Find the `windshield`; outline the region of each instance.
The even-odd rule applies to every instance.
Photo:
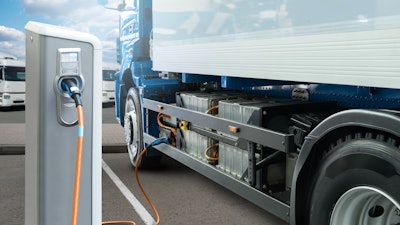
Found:
[[[26,74],[25,73],[25,68],[23,67],[7,67],[5,68],[4,69],[4,80],[13,81],[25,81]]]
[[[103,80],[106,81],[114,81],[114,75],[116,71],[114,70],[103,70]]]

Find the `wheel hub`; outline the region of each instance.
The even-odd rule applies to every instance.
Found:
[[[138,125],[137,122],[136,114],[134,110],[131,111],[126,113],[124,119],[125,140],[126,141],[130,157],[134,158],[136,156],[137,152],[137,138],[138,138],[136,134]]]
[[[365,186],[359,186],[361,187],[356,187],[349,190],[342,195],[336,203],[331,215],[330,225],[335,225],[339,224],[344,225],[395,225],[400,224],[400,204],[394,198],[377,188]]]

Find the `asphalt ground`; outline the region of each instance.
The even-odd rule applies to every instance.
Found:
[[[146,191],[158,209],[161,219],[161,224],[173,225],[184,224],[253,225],[261,224],[270,225],[286,225],[288,224],[265,211],[208,179],[170,158],[164,157],[159,168],[139,170],[139,176]],[[0,181],[1,185],[0,192],[0,225],[17,225],[24,224],[24,190],[25,186],[24,171],[24,155],[0,155]],[[138,225],[145,224],[124,195],[120,191],[111,178],[103,170],[102,181],[102,221],[117,220],[128,220],[135,221]],[[128,161],[127,153],[107,153],[102,156],[104,161],[151,215],[155,218],[154,214],[138,187],[134,175],[134,170]]]
[[[151,169],[140,170],[139,175],[144,187],[160,213],[161,223],[169,225],[180,224],[215,224],[228,225],[236,224],[240,225],[244,224],[255,225],[259,224],[272,225],[286,225],[288,224],[244,199],[172,159],[164,156],[159,167]],[[14,121],[9,115],[19,118],[24,114],[24,110],[17,110],[5,116],[0,111],[0,128],[2,132],[0,136],[0,225],[19,225],[25,224],[24,216],[25,168],[24,141],[25,136],[24,121]],[[104,121],[104,115],[112,119],[113,108],[103,109],[103,164],[109,168],[145,210],[155,219],[154,213],[141,192],[134,177],[134,170],[128,160],[123,134],[123,129],[109,118],[110,122]],[[138,224],[149,224],[143,221],[141,214],[135,211],[135,206],[131,204],[132,200],[121,192],[120,188],[115,182],[115,178],[110,177],[103,168],[102,179],[102,221],[117,220],[129,220],[134,221]],[[6,121],[1,121],[3,115]],[[13,123],[3,123],[9,121]]]

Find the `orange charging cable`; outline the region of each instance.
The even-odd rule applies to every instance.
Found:
[[[84,122],[84,118],[82,105],[77,105],[78,121],[78,133],[76,153],[75,177],[74,180],[74,189],[72,206],[71,225],[77,225],[78,217],[79,198],[80,190],[81,167],[82,163],[83,134]],[[155,206],[145,191],[140,181],[138,174],[138,168],[143,155],[148,151],[145,147],[138,157],[137,162],[135,168],[135,176],[138,184],[143,194],[155,213],[157,218],[156,225],[158,225],[160,221],[160,217],[157,210]],[[118,224],[127,224],[136,225],[136,223],[132,221],[107,221],[102,223],[103,225]]]
[[[135,171],[135,177],[140,189],[148,202],[152,208],[156,216],[156,223],[154,224],[158,225],[160,222],[160,217],[158,212],[155,206],[145,191],[140,181],[138,174],[138,168],[140,164],[140,162],[143,156],[147,151],[147,147],[146,149],[145,147],[138,157],[136,162]]]
[[[157,220],[155,224],[158,225],[159,225],[160,221],[160,217],[158,212],[155,206],[145,191],[140,181],[138,174],[138,170],[140,163],[141,160],[143,156],[147,151],[147,148],[144,148],[142,152],[139,155],[136,162],[135,171],[135,177],[140,189],[148,202],[152,208],[156,216]],[[129,224],[136,225],[136,223],[131,221],[109,221],[105,222],[102,222],[102,225],[119,224]]]
[[[71,225],[77,225],[78,215],[79,200],[80,184],[81,171],[82,157],[83,137],[84,119],[82,105],[77,105],[78,121],[78,136],[77,140],[76,157],[75,173],[74,186],[74,190],[72,208]]]

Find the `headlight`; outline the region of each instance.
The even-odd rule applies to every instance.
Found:
[[[3,94],[3,99],[10,99],[11,97],[11,96],[7,94]]]

